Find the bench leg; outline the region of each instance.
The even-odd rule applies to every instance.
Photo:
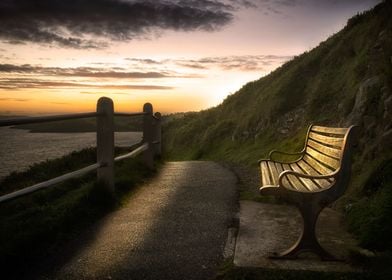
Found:
[[[299,238],[293,246],[287,250],[281,253],[275,253],[268,257],[275,259],[295,259],[302,253],[306,252],[310,252],[314,253],[319,256],[322,260],[329,261],[341,261],[336,258],[325,250],[319,243],[316,237],[315,231],[317,219],[321,211],[324,207],[318,205],[314,205],[317,203],[310,203],[308,204],[298,205],[301,215],[303,219],[303,229],[301,234]]]

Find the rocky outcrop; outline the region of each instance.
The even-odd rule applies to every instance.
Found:
[[[364,116],[368,113],[368,109],[370,101],[373,97],[374,91],[375,88],[380,87],[380,80],[378,76],[375,76],[364,81],[359,87],[358,93],[356,94],[355,101],[353,108],[347,119],[347,124],[357,124],[361,125]]]

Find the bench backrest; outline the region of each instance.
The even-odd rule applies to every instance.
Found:
[[[329,174],[337,170],[338,172],[336,179],[344,183],[349,180],[351,165],[351,152],[354,140],[354,136],[355,126],[344,128],[326,127],[322,126],[310,125],[308,132],[306,142],[305,152],[303,158],[307,162],[321,174]]]

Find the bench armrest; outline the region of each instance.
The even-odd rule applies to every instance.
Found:
[[[258,160],[258,164],[259,163],[264,160],[273,160],[273,154],[280,154],[292,156],[298,155],[299,156],[304,154],[305,149],[302,150],[298,152],[291,153],[275,150],[271,150],[269,154],[268,159],[262,159]]]
[[[289,174],[298,178],[315,179],[328,179],[332,178],[336,176],[339,170],[340,169],[338,169],[333,172],[325,175],[311,175],[297,172],[290,170],[283,171],[283,172],[279,174],[278,182],[279,186],[283,186],[284,188],[283,179],[288,179]]]

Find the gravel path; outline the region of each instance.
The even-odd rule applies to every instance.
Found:
[[[76,254],[62,266],[55,269],[55,273],[50,275],[42,276],[41,279],[209,279],[214,276],[220,263],[224,260],[222,255],[227,236],[228,229],[231,225],[236,207],[236,176],[227,169],[214,162],[200,161],[193,162],[170,162],[165,164],[157,176],[145,185],[139,188],[129,201],[126,206],[104,218],[105,219],[85,233],[77,242],[82,245]]]

